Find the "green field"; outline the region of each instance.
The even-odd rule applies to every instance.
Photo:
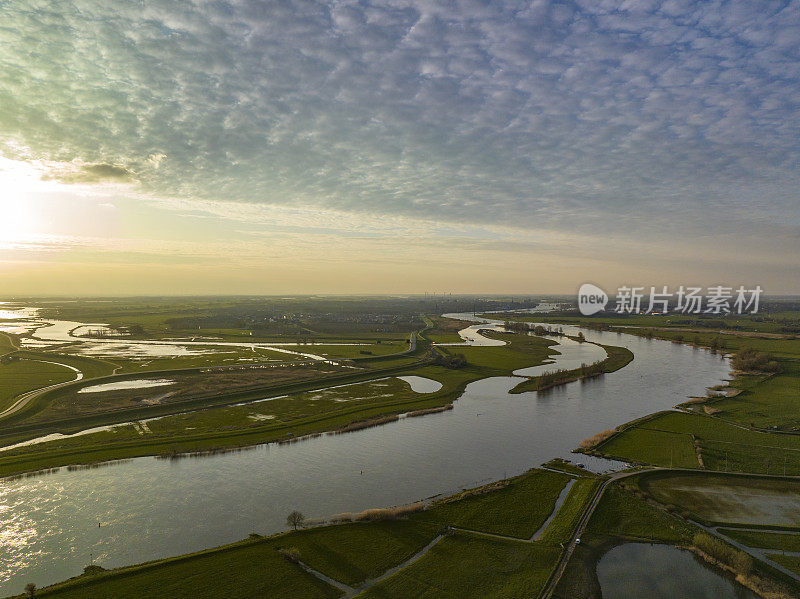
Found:
[[[790,570],[800,575],[800,556],[796,556],[771,553],[766,553],[767,557],[772,560]]]
[[[743,389],[738,395],[709,403],[714,409],[719,411],[716,415],[721,418],[749,426],[763,429],[774,427],[783,430],[800,430],[800,362],[783,361],[781,364],[782,372],[771,376],[743,376],[734,381],[734,386]]]
[[[41,361],[25,360],[17,360],[0,364],[0,411],[9,406],[18,395],[36,389],[58,383],[74,380],[77,374],[70,369],[62,366]]]
[[[18,348],[19,344],[18,336],[8,333],[0,332],[0,356],[10,353],[14,351]]]
[[[19,450],[6,452],[7,455],[22,455],[30,452],[49,453],[82,448],[104,447],[114,443],[147,440],[157,444],[170,440],[180,441],[182,436],[195,437],[202,434],[223,434],[230,431],[265,430],[274,429],[284,431],[295,421],[317,417],[322,418],[332,413],[384,405],[388,402],[412,402],[426,397],[413,391],[408,383],[393,377],[378,380],[298,393],[239,406],[229,406],[197,410],[181,414],[165,416],[142,424],[120,426],[110,430],[65,440],[53,441]],[[162,394],[169,386],[137,391],[149,391],[152,395]],[[93,394],[79,394],[82,398],[103,393]]]
[[[458,346],[442,348],[452,354],[463,354],[470,366],[499,372],[508,373],[518,369],[540,364],[557,352],[549,348],[558,342],[545,338],[514,334],[503,334],[491,332],[484,335],[487,337],[507,341],[508,346]]]
[[[748,530],[742,530],[734,528],[720,528],[719,532],[749,547],[768,549],[774,549],[782,551],[796,552],[800,552],[800,533],[789,533]]]
[[[606,353],[606,358],[587,369],[580,368],[567,371],[562,371],[549,375],[530,377],[511,389],[509,393],[521,393],[564,384],[588,377],[617,371],[631,362],[634,358],[634,354],[627,348],[609,345],[602,345]]]
[[[358,596],[367,599],[391,598],[402,599],[410,597],[448,599],[462,599],[466,597],[500,598],[515,597],[535,597],[544,585],[558,558],[559,549],[500,540],[473,537],[467,534],[455,533],[439,542],[422,558],[407,568]]]
[[[543,544],[559,547],[568,541],[577,526],[586,506],[592,499],[600,483],[599,479],[591,478],[582,478],[577,480],[569,492],[566,499],[557,516],[544,531],[539,540]]]
[[[442,503],[429,510],[426,515],[438,521],[457,527],[524,539],[530,538],[540,527],[552,512],[559,495],[569,480],[569,476],[542,470],[537,470],[528,475],[510,480],[506,486],[488,494],[456,496],[457,501]],[[530,501],[535,497],[536,502]]]
[[[779,434],[749,430],[738,425],[705,415],[667,412],[645,420],[625,429],[596,447],[596,451],[604,455],[632,462],[666,467],[689,468],[700,468],[692,436],[696,438],[705,469],[778,475],[800,475],[800,435]]]
[[[166,597],[185,599],[218,599],[222,597],[276,597],[276,588],[282,596],[300,599],[324,599],[340,597],[340,591],[305,573],[296,565],[289,563],[276,550],[272,543],[256,540],[247,541],[219,550],[212,550],[188,556],[92,575],[87,575],[37,592],[35,597],[51,597],[61,599],[133,599]]]
[[[675,544],[688,543],[698,529],[678,516],[657,508],[621,488],[617,485],[611,485],[604,494],[587,527],[587,532],[604,535],[611,535],[631,540],[650,540]]]
[[[406,561],[436,537],[438,530],[436,526],[417,519],[407,520],[391,520],[337,525],[310,529],[293,533],[277,544],[282,547],[298,549],[302,562],[342,583],[355,587],[371,578],[376,578],[387,570]]]

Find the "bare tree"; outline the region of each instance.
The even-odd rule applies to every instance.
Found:
[[[28,597],[34,597],[37,588],[35,583],[28,583],[25,587],[25,592]]]
[[[287,524],[295,530],[304,525],[305,519],[304,515],[300,512],[294,509],[287,517]]]

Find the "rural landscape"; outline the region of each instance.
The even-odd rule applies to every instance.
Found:
[[[445,297],[152,298],[7,301],[2,306],[2,451],[4,525],[0,588],[8,595],[56,597],[230,596],[333,597],[615,597],[665,584],[672,596],[793,597],[800,593],[800,300],[769,299],[757,316],[702,317],[616,314],[582,317],[567,297]],[[205,495],[192,490],[211,479],[222,487]],[[670,567],[692,576],[659,579]],[[671,372],[694,364],[694,374]]]
[[[0,1],[0,599],[799,599],[800,588],[800,0],[190,0]]]

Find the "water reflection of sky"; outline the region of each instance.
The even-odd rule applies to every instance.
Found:
[[[201,549],[244,538],[251,532],[270,533],[284,529],[286,514],[295,508],[312,517],[408,502],[511,476],[559,455],[576,459],[570,452],[584,437],[657,410],[668,408],[728,376],[727,361],[706,351],[667,342],[605,332],[584,331],[589,340],[630,347],[637,358],[622,370],[584,383],[569,384],[542,394],[527,393],[511,396],[506,392],[521,380],[516,377],[496,377],[471,383],[452,410],[419,418],[410,418],[349,434],[323,436],[293,444],[260,446],[249,451],[176,461],[139,458],[111,467],[57,473],[36,478],[0,482],[4,495],[3,504],[13,507],[8,550],[0,544],[0,570],[14,573],[0,587],[0,592],[19,592],[26,582],[47,583],[77,575],[92,558],[109,568]],[[25,543],[25,554],[37,557],[22,564],[18,543]]]

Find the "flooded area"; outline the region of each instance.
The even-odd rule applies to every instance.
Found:
[[[541,393],[507,394],[521,380],[517,377],[494,377],[470,383],[452,410],[417,418],[403,418],[389,424],[340,435],[326,435],[291,444],[269,444],[233,453],[173,460],[138,458],[100,469],[63,470],[44,476],[0,482],[0,512],[4,517],[0,545],[0,592],[17,591],[33,578],[39,585],[77,575],[91,561],[108,568],[189,552],[245,538],[251,532],[266,534],[284,530],[286,515],[295,508],[312,518],[410,502],[512,476],[557,456],[579,461],[598,471],[614,463],[570,454],[581,440],[599,431],[676,404],[698,391],[721,382],[729,373],[727,360],[698,348],[608,332],[583,331],[589,341],[629,347],[637,358],[620,371],[580,383],[572,383]]]
[[[0,331],[23,335],[21,346],[27,349],[61,348],[70,353],[98,358],[141,360],[160,358],[174,358],[204,356],[228,353],[236,360],[236,352],[265,350],[293,357],[298,360],[331,361],[329,356],[301,350],[296,342],[226,342],[210,337],[199,336],[188,338],[148,340],[142,341],[130,339],[129,335],[102,323],[89,323],[74,321],[40,319],[36,308],[16,307],[9,304],[0,309]],[[315,346],[361,346],[365,343],[338,343],[323,342],[302,344],[311,348]]]
[[[399,376],[397,378],[408,383],[413,391],[417,393],[430,393],[438,391],[442,388],[442,383],[428,378],[410,375],[412,376]]]
[[[669,545],[636,543],[627,543],[609,550],[600,560],[597,566],[597,574],[601,587],[603,599],[759,599],[757,595],[703,563],[690,552]]]
[[[15,306],[7,302],[0,302],[0,332],[23,335],[29,333],[37,327],[35,320],[38,313],[38,309],[29,307]]]
[[[718,477],[710,476],[701,478],[688,476],[672,476],[654,480],[647,485],[655,497],[664,502],[685,506],[702,518],[709,521],[782,527],[800,527],[800,482],[779,480],[780,481],[754,480],[747,477]]]
[[[171,379],[137,379],[107,383],[85,387],[77,391],[77,393],[96,393],[115,390],[140,389],[173,385],[175,381]]]
[[[471,325],[459,331],[458,334],[465,341],[458,343],[438,343],[434,345],[458,347],[456,346],[496,347],[506,345],[505,341],[486,337],[480,334],[480,330],[490,330],[504,332],[505,330],[500,321],[492,322],[486,320],[485,323]],[[452,315],[445,315],[445,317],[452,317]]]

